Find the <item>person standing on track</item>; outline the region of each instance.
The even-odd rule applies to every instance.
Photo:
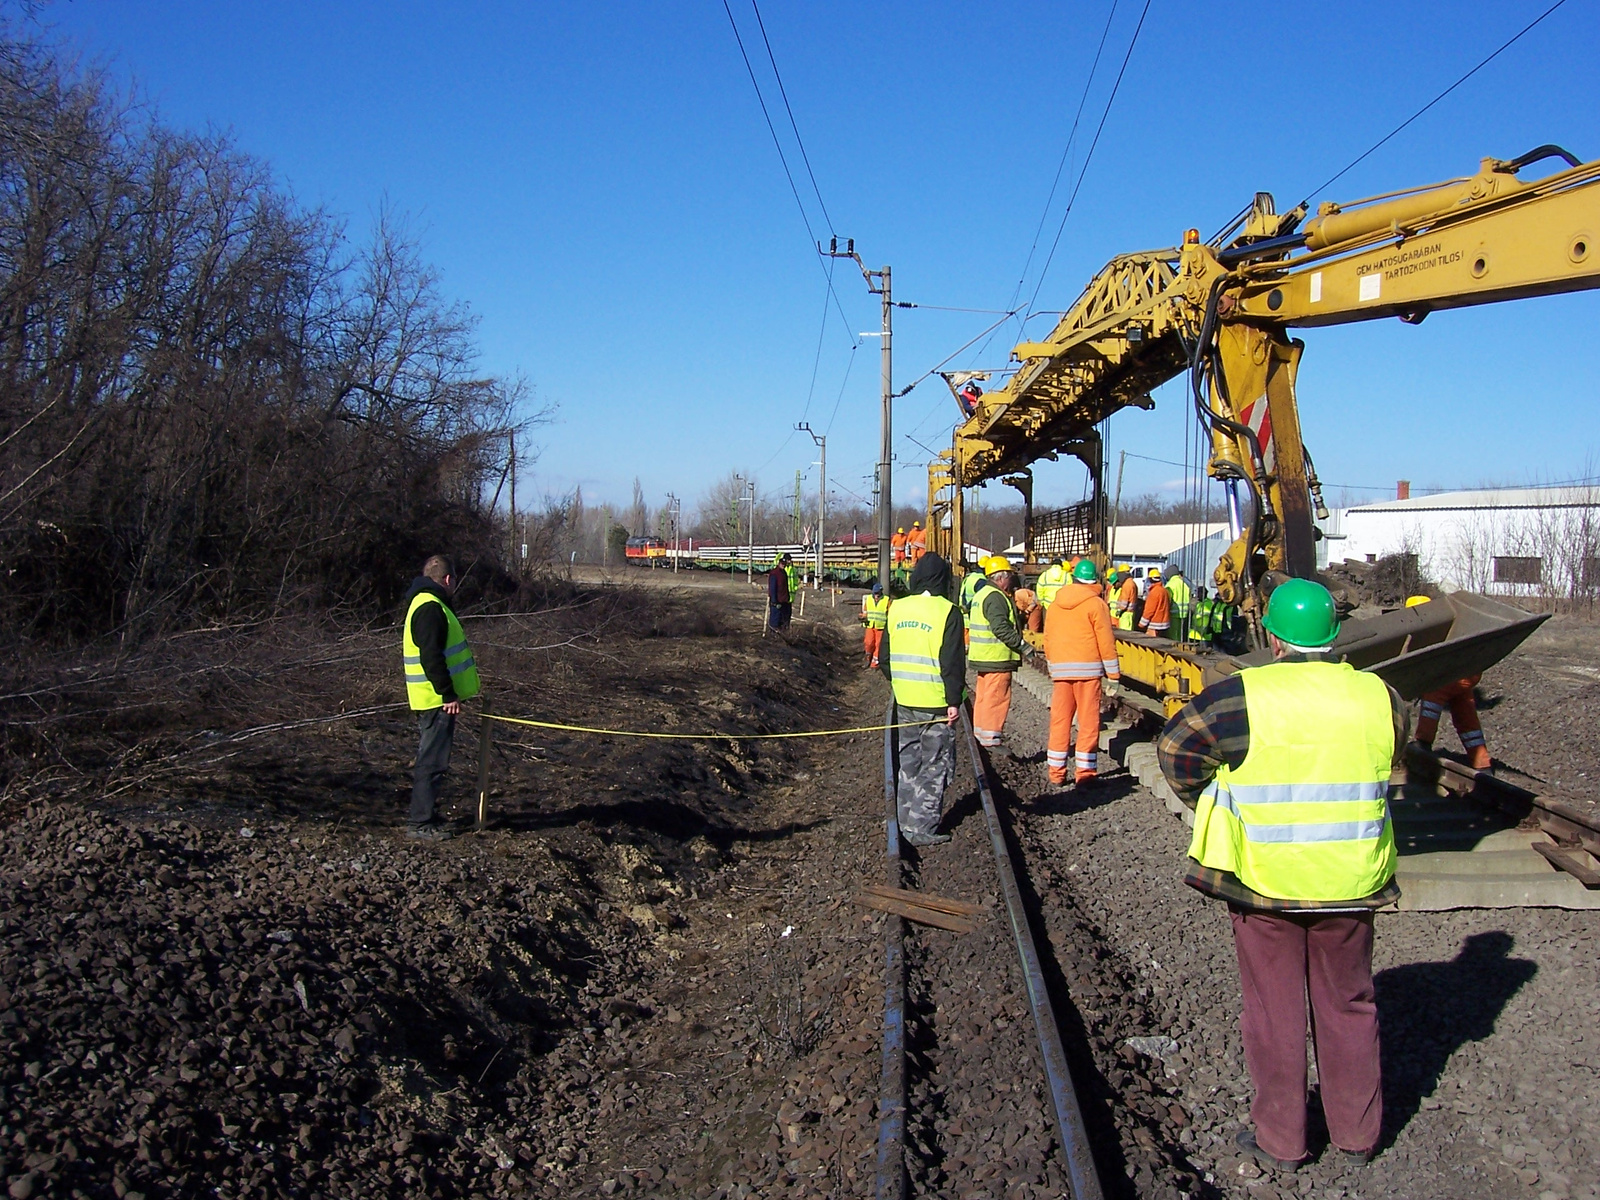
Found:
[[[874,582],[870,593],[862,596],[862,619],[865,629],[863,646],[867,668],[872,669],[880,667],[880,651],[889,611],[889,601],[880,582]]]
[[[980,746],[998,748],[1010,706],[1012,678],[1022,659],[1033,651],[1023,640],[1021,624],[1011,595],[1016,579],[1009,560],[996,554],[986,561],[988,575],[976,584],[968,612],[969,643],[968,657],[977,674],[973,700],[973,733]]]
[[[1441,717],[1446,707],[1450,710],[1453,722],[1473,770],[1489,770],[1492,766],[1492,758],[1487,748],[1476,706],[1475,689],[1482,677],[1480,673],[1459,680],[1441,689],[1425,693],[1421,698],[1419,716],[1415,729],[1415,741],[1431,752]],[[1412,596],[1406,600],[1406,607],[1411,608],[1431,602],[1428,596]]]
[[[894,568],[898,569],[903,565],[906,553],[907,535],[904,527],[898,527],[897,532],[891,536],[892,563]]]
[[[897,793],[898,820],[903,840],[917,848],[951,841],[950,835],[937,832],[943,813],[943,797],[955,770],[955,727],[965,687],[963,629],[958,607],[947,598],[951,587],[951,570],[939,554],[927,554],[912,568],[908,595],[894,601],[880,654],[883,672],[890,681],[896,705],[898,758]]]
[[[789,565],[792,557],[785,552],[768,574],[769,629],[782,630],[788,626],[792,614],[793,596],[790,585]]]
[[[1158,637],[1168,637],[1171,625],[1171,608],[1170,595],[1163,584],[1160,570],[1153,569],[1148,572],[1148,585],[1139,621],[1139,631]]]
[[[1111,582],[1118,586],[1109,606],[1119,629],[1134,630],[1140,598],[1137,581],[1133,578],[1131,566],[1123,564]]]
[[[475,659],[450,601],[457,584],[450,559],[435,554],[428,559],[408,592],[402,634],[403,671],[410,708],[418,714],[419,744],[414,763],[412,798],[408,817],[407,836],[430,840],[445,840],[452,836],[451,827],[440,819],[437,804],[448,769],[456,718],[461,712],[461,701],[479,694],[481,686]]]
[[[1406,709],[1384,681],[1329,656],[1340,626],[1329,590],[1310,580],[1290,579],[1272,591],[1263,621],[1276,661],[1244,670],[1208,687],[1171,719],[1156,742],[1161,769],[1176,794],[1196,808],[1186,884],[1229,905],[1243,992],[1242,1033],[1247,1065],[1256,1089],[1251,1110],[1253,1127],[1238,1134],[1238,1146],[1267,1165],[1291,1172],[1306,1158],[1307,994],[1324,1111],[1331,1140],[1349,1166],[1367,1162],[1376,1150],[1383,1125],[1379,1037],[1372,973],[1373,911],[1397,901],[1396,848],[1387,803],[1387,784],[1405,743]]]
[[[1097,777],[1097,762],[1103,680],[1118,682],[1120,671],[1111,615],[1098,580],[1098,569],[1091,559],[1083,559],[1073,569],[1073,581],[1061,588],[1044,616],[1045,652],[1052,682],[1051,712],[1047,757],[1048,779],[1054,787],[1066,784],[1074,717],[1077,721],[1075,784],[1090,787]]]
[[[1038,577],[1035,590],[1039,603],[1047,609],[1061,588],[1067,584],[1071,576],[1068,569],[1064,566],[1062,557],[1058,555],[1054,557]]]

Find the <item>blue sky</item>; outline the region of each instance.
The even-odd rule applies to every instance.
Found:
[[[757,470],[765,488],[783,491],[816,455],[795,421],[829,429],[830,475],[839,487],[866,496],[878,442],[878,342],[853,335],[877,327],[877,307],[848,261],[833,276],[842,309],[821,329],[826,289],[720,0],[635,4],[56,0],[40,16],[63,40],[136,84],[174,125],[230,129],[243,148],[269,161],[301,201],[344,213],[359,233],[385,203],[410,214],[449,294],[472,304],[488,370],[524,373],[559,415],[543,433],[536,488],[626,501],[636,475],[655,504],[671,489],[690,500],[728,470]],[[982,309],[1010,308],[1111,3],[767,3],[761,11],[828,213],[873,266],[892,264],[897,300]],[[1550,4],[1513,0],[1487,5],[1355,0],[1332,10],[1250,1],[1227,5],[1154,0],[1037,304],[1062,309],[1112,254],[1174,244],[1189,225],[1210,233],[1261,189],[1288,208]],[[1389,321],[1308,332],[1300,385],[1304,430],[1325,482],[1375,488],[1529,482],[1600,473],[1600,296],[1592,293],[1438,314],[1418,328]],[[1545,141],[1600,157],[1600,0],[1570,0],[1548,20],[1320,198],[1346,199],[1471,172],[1483,155],[1509,158]],[[1141,0],[1118,0],[1099,71],[1023,295],[1028,296],[1141,11]],[[922,374],[994,318],[925,310],[896,312],[896,386]],[[1127,412],[1113,421],[1113,449],[1182,460],[1186,404],[1170,384],[1151,413]],[[749,0],[730,0],[820,237],[829,233],[793,145]],[[936,377],[896,403],[897,427],[933,447],[946,444],[956,408]],[[896,498],[924,494],[926,450],[897,438]],[[1040,470],[1040,502],[1077,500],[1081,474],[1064,465]],[[1141,459],[1128,462],[1127,491],[1170,487],[1182,472]],[[1003,336],[953,365],[1002,366],[1014,338]]]

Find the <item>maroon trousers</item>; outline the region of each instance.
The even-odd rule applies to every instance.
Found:
[[[1378,1145],[1382,1116],[1378,1026],[1372,972],[1373,918],[1371,913],[1330,915],[1269,913],[1232,909],[1232,921],[1243,994],[1242,1035],[1247,1065],[1256,1089],[1251,1111],[1258,1144],[1268,1153],[1286,1161],[1306,1158],[1307,992],[1323,1107],[1332,1143],[1343,1150],[1366,1152]]]

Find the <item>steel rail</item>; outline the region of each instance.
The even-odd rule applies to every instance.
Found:
[[[880,1087],[878,1161],[875,1189],[876,1200],[905,1200],[907,1179],[904,1160],[906,1123],[906,1027],[905,1022],[906,966],[904,954],[905,920],[891,913],[885,921],[885,995],[881,1083]],[[886,801],[887,885],[899,889],[903,884],[897,797],[896,730],[889,728],[884,731],[884,760]],[[885,714],[885,726],[896,725],[897,707],[892,697]]]
[[[972,727],[969,708],[963,706],[962,719],[974,772],[993,847],[1010,923],[1020,961],[1056,1117],[1058,1136],[1066,1166],[1072,1200],[1103,1200],[1104,1195],[1082,1113],[1065,1056],[1062,1038],[1017,880],[1007,837],[994,799]]]

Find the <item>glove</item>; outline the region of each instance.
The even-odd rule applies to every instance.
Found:
[[[1103,682],[1102,691],[1104,696],[1109,699],[1115,699],[1120,693],[1121,689],[1120,680],[1108,678]]]

